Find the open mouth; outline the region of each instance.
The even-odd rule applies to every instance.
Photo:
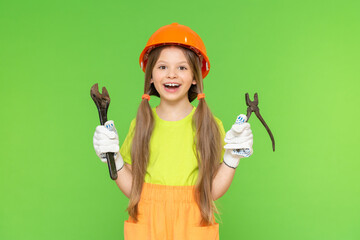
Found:
[[[176,89],[180,87],[181,85],[180,84],[172,83],[167,83],[169,84],[164,84],[165,88],[170,89]]]

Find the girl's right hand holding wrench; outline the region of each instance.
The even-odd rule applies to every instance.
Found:
[[[117,171],[121,170],[124,165],[124,162],[122,157],[119,151],[119,140],[117,132],[113,121],[109,120],[103,125],[98,125],[96,128],[93,138],[93,145],[96,153],[102,162],[107,163],[106,153],[108,152],[112,152],[114,153],[114,157],[116,168]]]

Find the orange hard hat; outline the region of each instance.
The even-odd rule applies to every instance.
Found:
[[[199,57],[202,56],[202,75],[204,79],[208,73],[210,69],[210,63],[207,55],[205,46],[202,40],[199,35],[190,28],[186,26],[176,23],[172,23],[172,24],[164,26],[160,28],[154,33],[152,35],[148,41],[144,49],[141,53],[139,60],[140,68],[145,72],[148,55],[152,49],[162,45],[178,45],[183,46],[195,52]]]

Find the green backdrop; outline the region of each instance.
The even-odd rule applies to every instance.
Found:
[[[90,96],[90,87],[95,83],[108,88],[111,100],[108,116],[115,121],[121,143],[135,114],[143,93],[143,73],[138,64],[139,55],[151,34],[161,26],[175,22],[189,26],[199,34],[205,42],[211,63],[211,70],[204,82],[207,102],[215,115],[222,120],[226,131],[230,128],[238,114],[246,112],[245,93],[258,93],[260,111],[273,132],[276,142],[276,152],[272,153],[270,137],[254,114],[250,120],[254,138],[254,155],[241,161],[230,189],[217,203],[221,212],[220,239],[275,240],[360,239],[360,166],[357,148],[359,143],[359,83],[360,1],[352,1],[249,1],[125,1],[10,1],[0,0],[0,12],[1,150],[0,173],[0,239],[123,239],[123,222],[129,217],[125,211],[128,200],[109,177],[107,166],[98,159],[93,148],[92,139],[95,128],[99,123],[97,110]],[[156,106],[160,101],[152,97],[151,105]]]

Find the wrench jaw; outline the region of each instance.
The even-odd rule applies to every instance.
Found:
[[[91,96],[97,107],[99,114],[100,121],[101,125],[105,125],[104,124],[107,120],[107,113],[110,102],[110,98],[107,90],[104,86],[102,89],[102,94],[99,93],[98,88],[98,83],[97,83],[93,85],[90,92]]]

